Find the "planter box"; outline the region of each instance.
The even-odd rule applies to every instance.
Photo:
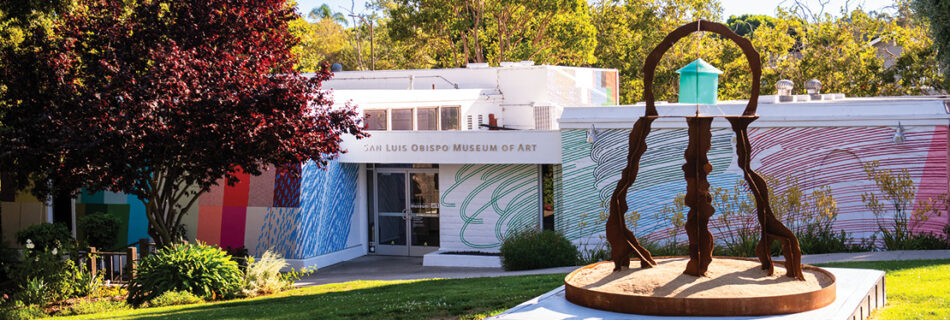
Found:
[[[460,254],[455,254],[440,250],[427,254],[423,256],[423,266],[428,267],[461,267],[484,268],[501,268],[501,257],[492,255]]]

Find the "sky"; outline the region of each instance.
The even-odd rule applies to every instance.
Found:
[[[794,0],[720,0],[724,10],[724,19],[732,15],[751,14],[755,14],[774,15],[776,7],[781,6],[786,7],[794,3]],[[828,1],[824,11],[837,16],[846,3],[851,10],[860,6],[867,11],[879,11],[895,5],[896,0],[799,0],[815,10],[820,7],[818,2],[823,1]],[[306,14],[312,9],[325,3],[329,5],[333,11],[348,14],[351,7],[351,3],[355,3],[355,13],[366,13],[370,12],[365,7],[366,0],[296,0],[302,13]]]

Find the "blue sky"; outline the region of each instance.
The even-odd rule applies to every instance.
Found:
[[[768,0],[721,0],[724,11],[724,17],[749,13],[752,14],[759,14],[774,15],[776,7],[780,5],[787,6],[794,2],[791,0],[780,1]],[[831,0],[826,7],[825,11],[837,16],[844,4],[848,3],[849,7],[853,9],[861,5],[865,10],[869,10],[879,11],[887,7],[895,5],[895,0],[851,0],[850,2],[846,0]],[[351,6],[351,0],[297,0],[298,5],[303,13],[307,13],[313,8],[317,7],[325,3],[329,5],[334,11],[346,14]],[[365,8],[366,0],[355,0],[355,13],[368,12]],[[814,8],[818,7],[819,0],[800,0]]]

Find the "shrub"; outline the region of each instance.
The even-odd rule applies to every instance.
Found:
[[[147,304],[151,307],[157,307],[181,305],[195,304],[203,302],[204,300],[197,296],[189,292],[183,291],[168,291],[155,298],[150,300]]]
[[[111,298],[125,296],[129,293],[124,286],[97,286],[91,294],[92,297],[99,298]]]
[[[849,239],[847,234],[843,229],[839,232],[835,232],[830,224],[814,224],[805,226],[801,231],[796,234],[798,238],[801,250],[803,254],[815,254],[841,252],[847,252],[852,251],[853,247],[848,245]]]
[[[684,256],[688,255],[688,245],[685,243],[680,243],[669,241],[665,244],[661,244],[656,242],[648,241],[641,241],[641,245],[647,249],[653,257],[668,256]]]
[[[78,230],[81,237],[81,241],[84,245],[99,248],[105,250],[109,250],[115,246],[115,240],[121,226],[120,220],[115,216],[104,213],[93,213],[80,218],[77,222]]]
[[[15,302],[0,308],[0,320],[22,320],[43,318],[47,316],[39,305],[27,305],[20,301],[15,301]]]
[[[43,279],[31,278],[25,281],[25,282],[15,296],[17,300],[29,305],[34,305],[43,306],[50,302],[51,289]]]
[[[35,293],[41,281],[44,292],[44,298],[46,302],[88,295],[101,281],[90,273],[84,265],[77,265],[73,260],[63,259],[62,255],[51,252],[38,252],[27,250],[26,254],[28,258],[16,264],[10,268],[10,277],[16,281],[20,292],[30,292]]]
[[[90,272],[86,264],[78,264],[71,260],[65,261],[63,283],[63,293],[66,298],[77,297],[85,297],[95,292],[102,285],[102,279],[101,275],[95,275]]]
[[[128,300],[129,304],[136,307],[169,291],[185,291],[207,300],[232,298],[239,293],[243,283],[243,276],[236,263],[221,249],[203,244],[176,244],[159,250],[155,253],[147,256],[140,263],[137,274],[128,285],[129,290]]]
[[[867,208],[875,214],[879,230],[886,250],[942,249],[948,247],[944,238],[931,234],[918,234],[911,231],[920,229],[922,223],[930,218],[939,216],[950,208],[950,203],[946,194],[940,194],[926,200],[919,200],[915,203],[917,196],[917,187],[906,168],[896,172],[882,167],[877,160],[863,164],[864,170],[869,180],[874,182],[879,192],[867,192],[862,194],[862,200]],[[892,214],[891,219],[884,219],[888,214]]]
[[[258,295],[275,293],[288,287],[292,286],[293,282],[285,280],[281,275],[280,270],[287,266],[287,262],[277,254],[269,250],[265,251],[260,260],[256,260],[253,258],[248,258],[248,267],[247,265],[243,291],[244,295],[252,297]]]
[[[129,308],[128,304],[124,301],[115,301],[107,299],[102,299],[96,301],[86,300],[82,300],[75,304],[67,308],[60,311],[59,315],[79,315],[90,314],[123,310]]]
[[[601,239],[597,244],[590,244],[590,241],[587,241],[578,248],[578,254],[576,258],[576,264],[581,265],[585,265],[592,264],[597,262],[610,260],[610,245],[603,237],[603,235],[599,235]]]
[[[55,248],[62,253],[67,252],[75,248],[75,242],[66,226],[62,224],[41,223],[41,224],[32,225],[17,232],[16,237],[18,244],[22,247],[33,250],[37,252],[50,251]],[[33,244],[27,246],[27,240]]]
[[[6,241],[0,241],[0,283],[5,282],[11,279],[9,272],[9,268],[19,262],[17,250],[9,247]]]
[[[903,245],[904,245],[904,250],[933,250],[950,249],[950,244],[945,237],[929,232],[924,233],[915,233],[910,235]]]
[[[502,264],[505,270],[523,270],[575,265],[578,254],[577,248],[561,233],[549,230],[539,231],[532,228],[511,233],[503,242],[500,249],[502,258]]]
[[[249,251],[243,246],[235,248],[229,246],[225,248],[225,250],[232,260],[236,262],[243,273],[249,264]]]

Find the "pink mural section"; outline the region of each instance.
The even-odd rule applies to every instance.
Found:
[[[896,172],[907,169],[917,188],[916,200],[925,200],[945,195],[948,191],[948,126],[908,127],[905,132],[906,140],[902,143],[894,142],[895,127],[778,128],[754,129],[750,132],[753,148],[753,168],[762,174],[775,177],[796,177],[805,190],[829,186],[840,210],[835,227],[860,236],[868,236],[878,230],[878,222],[890,222],[891,216],[877,217],[868,210],[862,200],[862,194],[880,191],[868,177],[863,167],[864,162],[878,161],[881,167]],[[919,232],[941,233],[948,220],[947,212],[942,212],[916,224]],[[775,190],[781,192],[788,186],[776,185]]]
[[[263,175],[255,176],[242,172],[236,173],[237,181],[232,183],[226,183],[223,179],[208,192],[201,196],[199,200],[196,239],[200,241],[226,248],[237,248],[246,247],[246,234],[258,234],[260,226],[247,223],[248,206],[267,207],[274,205],[270,202],[263,202],[272,198],[274,182],[275,169],[265,170]]]
[[[312,162],[269,168],[256,177],[242,172],[236,175],[239,181],[230,185],[223,180],[199,198],[198,207],[188,227],[195,226],[194,239],[225,248],[245,248],[250,254],[259,256],[266,250],[271,249],[287,258],[302,259],[330,253],[347,248],[352,219],[355,216],[358,164],[342,164],[331,160],[324,169]]]

